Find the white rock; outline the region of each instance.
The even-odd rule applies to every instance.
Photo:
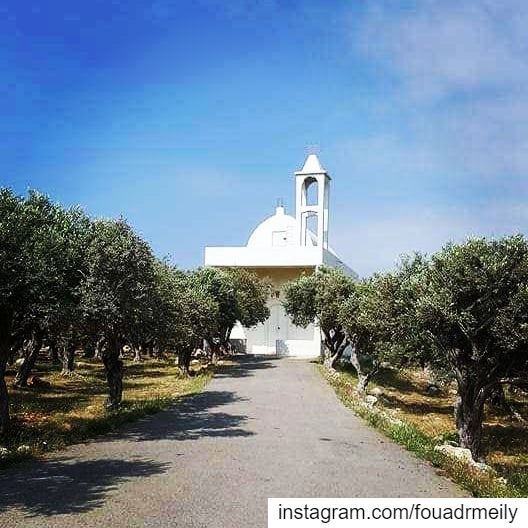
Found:
[[[24,358],[20,358],[15,361],[15,365],[16,367],[20,367],[24,362]]]
[[[473,466],[481,470],[482,471],[487,471],[492,472],[494,471],[492,467],[484,463],[480,462],[473,462]]]
[[[465,448],[460,447],[456,447],[448,444],[444,444],[435,446],[435,450],[446,455],[454,458],[460,460],[470,463],[474,463],[470,450]]]
[[[492,471],[491,467],[484,463],[474,461],[472,457],[471,452],[469,449],[458,447],[448,444],[443,444],[435,446],[435,450],[453,458],[467,463],[480,470],[485,471]]]
[[[0,447],[0,459],[8,457],[10,453],[8,449],[3,447]]]
[[[378,387],[374,387],[370,392],[370,394],[376,397],[378,397],[382,395],[383,393],[383,391]]]
[[[30,451],[30,447],[26,445],[20,445],[17,449],[17,453],[22,454],[29,453]]]
[[[367,405],[367,406],[372,407],[376,405],[378,401],[378,399],[376,396],[372,395],[368,395],[365,397],[365,401]]]

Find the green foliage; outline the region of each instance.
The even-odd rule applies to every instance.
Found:
[[[24,362],[22,376],[19,381],[23,384],[34,361],[44,334],[55,335],[70,331],[72,325],[78,318],[78,287],[83,279],[82,265],[85,259],[82,251],[85,245],[89,221],[79,209],[64,209],[59,205],[53,203],[44,195],[31,191],[26,198],[16,196],[9,190],[3,188],[0,192],[0,434],[7,430],[9,420],[7,402],[7,390],[3,379],[6,362],[12,351],[13,346],[20,346],[25,339],[38,334],[31,354]]]
[[[208,298],[215,303],[216,308],[214,313],[210,306],[208,311],[209,315],[207,324],[202,324],[203,332],[202,337],[206,339],[213,350],[217,351],[221,348],[228,348],[228,341],[232,329],[238,321],[246,327],[252,327],[266,320],[269,316],[269,310],[266,303],[269,293],[269,286],[267,282],[261,279],[254,273],[247,270],[234,268],[223,269],[209,268],[199,268],[193,273],[191,282],[195,299],[200,300],[197,295],[201,296],[201,302]],[[216,313],[216,320],[213,319]]]
[[[124,220],[97,220],[92,223],[89,243],[85,254],[86,258],[87,274],[81,287],[82,309],[89,329],[103,337],[117,339],[123,344],[131,340],[148,316],[148,300],[155,277],[154,258],[148,244],[141,239]]]
[[[457,433],[462,446],[470,449],[475,459],[482,458],[481,440],[484,403],[501,384],[512,384],[528,388],[528,242],[520,235],[495,240],[473,239],[461,244],[449,244],[430,258],[418,254],[403,259],[397,270],[391,273],[379,274],[357,283],[346,277],[339,271],[322,268],[311,275],[301,277],[286,285],[284,307],[296,325],[305,326],[315,321],[321,326],[329,356],[328,365],[333,367],[348,343],[352,346],[350,360],[358,375],[357,390],[363,392],[384,361],[395,367],[417,366],[428,367],[437,380],[452,379],[457,381],[458,393],[455,412]]]
[[[328,356],[325,360],[333,367],[339,359],[348,345],[348,340],[346,336],[339,317],[340,311],[346,300],[355,297],[357,286],[354,280],[346,275],[340,269],[321,267],[310,275],[304,275],[297,279],[288,283],[285,288],[285,297],[283,304],[285,310],[292,320],[294,324],[305,327],[312,323],[317,323],[320,327],[324,337],[325,345]]]
[[[417,300],[414,314],[417,327],[430,341],[434,347],[429,364],[434,367],[443,366],[457,380],[458,398],[456,409],[456,423],[461,444],[470,449],[476,460],[482,456],[481,440],[484,403],[498,385],[508,383],[528,383],[528,283],[528,242],[520,235],[494,240],[474,239],[462,244],[448,244],[443,250],[432,256],[429,263],[418,273],[416,282]]]
[[[236,307],[238,320],[244,327],[249,328],[253,327],[263,322],[271,315],[267,306],[267,301],[270,291],[270,284],[265,280],[260,279],[255,273],[241,268],[227,268],[226,272],[233,286],[235,294]]]
[[[188,371],[191,354],[207,339],[227,347],[230,332],[237,320],[249,328],[263,321],[270,315],[267,307],[268,285],[253,273],[236,269],[224,270],[206,269],[185,273],[154,257],[148,244],[123,220],[91,220],[78,208],[65,209],[39,193],[31,192],[25,197],[17,196],[7,189],[0,189],[0,434],[5,433],[9,424],[7,390],[4,379],[7,360],[23,352],[25,358],[19,370],[21,386],[25,384],[43,342],[65,350],[71,358],[75,349],[98,344],[105,369],[109,392],[109,404],[114,408],[121,403],[123,364],[120,356],[124,345],[128,344],[138,350],[176,351],[184,370]]]
[[[528,297],[528,244],[521,235],[497,240],[474,239],[460,245],[449,244],[440,252],[432,256],[429,265],[422,271],[418,285],[419,301],[416,313],[422,327],[449,363],[470,362],[483,362],[497,375],[506,374],[512,355],[525,350],[528,342],[528,313],[526,309]]]
[[[374,276],[358,285],[355,291],[343,304],[340,314],[340,321],[357,354],[351,357],[364,389],[369,376],[383,360],[397,367],[413,365],[427,366],[440,378],[454,378],[457,383],[456,426],[461,445],[470,449],[476,460],[482,456],[481,441],[484,404],[495,388],[506,383],[528,386],[528,243],[521,235],[496,240],[474,239],[461,244],[450,244],[428,259],[420,255],[404,259],[396,272]]]
[[[60,205],[54,204],[44,195],[31,191],[26,199],[14,196],[10,191],[3,189],[0,193],[0,260],[1,264],[0,279],[0,311],[3,329],[9,325],[13,334],[23,334],[34,328],[50,330],[63,327],[67,320],[72,321],[72,311],[77,303],[77,289],[83,277],[84,249],[88,228],[88,220],[78,208],[65,210]]]
[[[285,297],[283,304],[285,310],[295,325],[305,328],[318,320],[318,306],[316,305],[317,285],[318,287],[317,278],[313,275],[302,275],[301,277],[286,284],[284,292]]]

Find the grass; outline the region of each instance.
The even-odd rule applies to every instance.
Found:
[[[367,406],[354,390],[357,379],[351,370],[344,368],[337,377],[331,377],[323,367],[318,366],[336,391],[341,400],[357,414],[396,442],[404,446],[419,457],[432,463],[440,474],[447,476],[477,497],[528,497],[528,430],[508,416],[487,411],[484,427],[484,443],[488,450],[486,460],[494,471],[483,471],[464,463],[449,458],[434,449],[446,440],[456,440],[453,419],[453,407],[454,395],[451,387],[447,389],[435,397],[427,393],[427,378],[422,372],[385,370],[369,388],[380,387],[382,394],[374,408]],[[528,413],[528,402],[516,402],[518,408],[525,417]]]
[[[211,376],[212,370],[195,366],[195,375],[189,378],[182,377],[178,368],[173,361],[147,360],[137,364],[126,360],[122,405],[119,410],[110,412],[105,409],[107,388],[102,365],[98,360],[78,360],[73,377],[62,377],[56,367],[49,364],[37,364],[34,374],[43,380],[44,384],[26,389],[15,389],[12,384],[13,372],[8,372],[7,381],[9,387],[12,424],[9,438],[0,445],[10,451],[8,456],[0,459],[0,467],[9,465],[20,460],[41,455],[47,452],[59,449],[114,430],[123,424],[162,410],[178,399],[201,391]]]

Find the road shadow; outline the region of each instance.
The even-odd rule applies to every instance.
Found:
[[[221,411],[221,407],[247,401],[232,391],[206,390],[199,394],[184,398],[167,410],[127,428],[126,436],[137,441],[170,440],[195,440],[206,437],[248,437],[256,434],[246,428],[249,420],[248,416],[244,414]],[[244,378],[252,375],[257,371],[265,369],[275,368],[277,359],[266,357],[240,355],[229,358],[234,364],[222,366],[216,374],[214,378]]]
[[[77,460],[65,456],[32,462],[30,466],[19,466],[15,471],[9,470],[0,474],[0,513],[13,508],[19,508],[28,516],[50,516],[59,514],[80,513],[100,507],[107,499],[108,494],[127,480],[163,473],[168,470],[168,464],[142,459],[118,459],[98,458],[94,460]],[[252,437],[255,433],[247,428],[249,417],[238,411],[237,403],[247,401],[235,391],[223,390],[206,390],[201,393],[183,398],[168,409],[126,426],[118,431],[99,437],[94,443],[121,441],[141,442],[161,440],[186,441],[209,437]],[[275,368],[277,359],[244,356],[236,358],[235,364],[223,367],[217,375],[221,377],[243,378],[263,369]]]
[[[243,428],[249,419],[246,415],[223,412],[214,410],[222,406],[245,400],[234,393],[229,391],[207,391],[184,399],[166,411],[159,413],[128,428],[125,436],[138,441],[167,440],[194,440],[205,437],[229,437],[252,436],[254,433]]]
[[[277,364],[275,364],[283,358],[272,356],[257,356],[240,354],[235,356],[226,356],[224,359],[228,361],[233,361],[233,365],[222,365],[220,369],[216,372],[215,377],[220,378],[242,378],[252,376],[258,371],[267,369],[276,368]]]
[[[85,512],[103,505],[108,494],[125,481],[136,478],[142,478],[166,472],[169,464],[140,459],[134,460],[104,459],[80,461],[72,458],[63,457],[33,463],[21,471],[0,473],[0,513],[15,507],[22,509],[26,516],[34,517],[40,515],[47,516]]]

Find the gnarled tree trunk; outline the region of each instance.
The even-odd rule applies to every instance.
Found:
[[[18,387],[26,387],[28,379],[37,359],[43,343],[43,334],[39,331],[34,331],[31,341],[28,347],[28,350],[23,362],[19,368],[15,378],[15,385]]]
[[[141,352],[141,345],[139,345],[134,347],[134,360],[133,358],[134,363],[138,363],[142,361]]]
[[[75,346],[68,343],[63,349],[61,358],[62,362],[62,367],[61,376],[71,376],[73,373],[75,365],[74,356],[75,358]]]
[[[192,349],[186,349],[178,351],[178,366],[182,372],[186,377],[191,375],[190,369],[190,365],[192,354]]]
[[[334,371],[342,355],[348,345],[348,340],[342,332],[336,332],[335,330],[327,331],[323,330],[324,340],[323,362],[326,367]]]
[[[0,437],[5,437],[8,433],[10,421],[9,410],[9,401],[7,387],[5,380],[5,376],[8,358],[9,358],[12,341],[11,333],[12,323],[12,314],[8,312],[0,312]]]
[[[356,387],[357,392],[360,394],[365,394],[369,383],[372,378],[372,374],[370,373],[366,373],[368,374],[361,373],[363,374],[358,374],[358,381]]]
[[[356,391],[361,395],[365,394],[367,389],[368,385],[372,379],[379,371],[380,367],[378,362],[374,361],[371,369],[367,373],[363,368],[359,359],[356,348],[354,347],[351,354],[350,361],[356,371],[358,377],[358,381],[356,387]]]
[[[8,393],[5,379],[5,375],[7,363],[7,351],[0,349],[0,437],[7,435],[10,421],[9,412],[9,406]]]
[[[118,408],[122,400],[123,368],[123,362],[120,358],[121,346],[117,338],[107,339],[107,345],[102,352],[102,359],[105,369],[109,395],[108,394],[107,408],[112,409]]]
[[[104,347],[105,342],[104,338],[101,338],[97,340],[95,347],[94,359],[97,359],[102,360],[103,349]]]
[[[53,364],[57,364],[60,362],[59,351],[57,345],[54,341],[49,342],[49,347],[50,359]]]
[[[484,392],[483,384],[479,382],[476,376],[471,376],[467,375],[462,378],[457,378],[457,398],[455,404],[455,421],[461,447],[469,449],[474,460],[481,461],[483,457],[482,448],[482,424],[484,412],[484,403],[486,399]]]

